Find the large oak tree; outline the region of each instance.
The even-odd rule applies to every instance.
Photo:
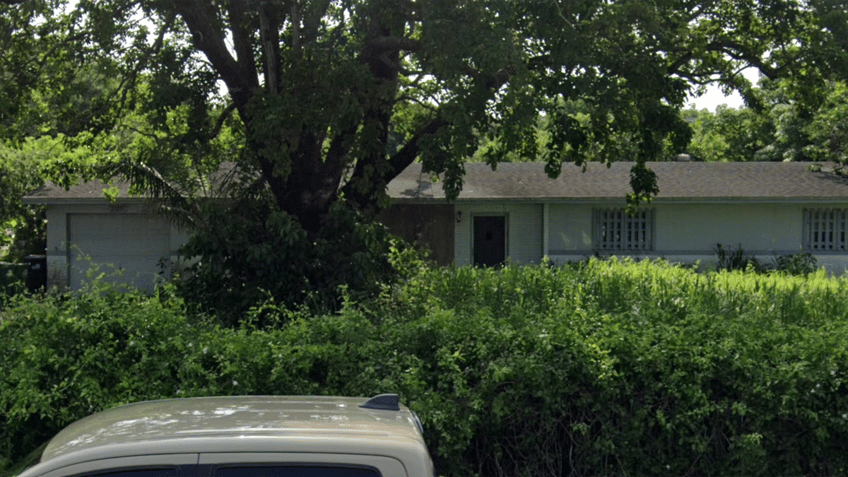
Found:
[[[552,129],[545,159],[553,176],[564,162],[582,162],[589,145],[605,160],[644,160],[654,158],[667,135],[683,146],[688,134],[677,113],[690,91],[712,80],[743,91],[750,86],[739,71],[753,66],[768,77],[811,76],[844,51],[844,4],[832,1],[758,1],[446,0],[81,0],[70,5],[61,0],[3,0],[0,74],[4,106],[0,118],[12,133],[13,118],[23,119],[32,88],[49,89],[54,95],[72,94],[73,74],[91,72],[94,64],[117,82],[83,108],[90,114],[82,117],[77,103],[72,118],[97,131],[107,131],[143,96],[146,106],[163,114],[146,117],[145,127],[166,132],[174,149],[212,139],[228,115],[236,114],[245,151],[238,159],[256,166],[280,209],[296,217],[308,231],[319,226],[318,219],[340,195],[366,209],[384,204],[384,185],[414,160],[422,160],[428,171],[446,174],[445,187],[454,196],[461,186],[462,162],[474,152],[481,137],[498,134],[503,149],[489,152],[494,164],[508,151],[537,155],[535,124],[542,113]],[[635,157],[620,157],[619,133],[633,136],[639,149]],[[650,190],[650,177],[637,166],[637,193]],[[164,113],[189,104],[186,115]],[[581,101],[579,116],[568,104]],[[146,82],[144,96],[137,93],[141,80]]]
[[[330,210],[339,200],[359,211],[374,211],[386,205],[385,185],[413,161],[420,160],[428,172],[441,174],[449,198],[461,190],[464,161],[476,152],[481,139],[489,145],[484,156],[494,166],[508,154],[546,161],[549,175],[556,176],[565,162],[581,164],[588,159],[635,161],[631,179],[635,201],[655,193],[655,179],[643,164],[670,147],[682,152],[691,134],[678,113],[688,94],[713,81],[755,99],[741,70],[751,66],[767,77],[811,84],[846,68],[846,5],[844,0],[76,0],[1,0],[0,9],[0,134],[14,140],[41,122],[27,113],[33,104],[49,104],[50,122],[105,150],[109,161],[119,157],[123,172],[153,195],[169,192],[168,185],[200,176],[192,172],[214,169],[221,160],[231,161],[260,182],[241,183],[270,197],[272,212],[293,218],[307,238],[320,236]],[[548,128],[540,145],[538,124]]]

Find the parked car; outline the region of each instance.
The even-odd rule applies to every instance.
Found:
[[[54,437],[45,448],[39,463],[23,472],[20,477],[114,477],[434,477],[433,464],[425,444],[420,419],[407,408],[399,404],[398,395],[386,394],[369,399],[342,397],[291,397],[269,396],[215,397],[158,400],[126,405],[95,414],[71,424]]]

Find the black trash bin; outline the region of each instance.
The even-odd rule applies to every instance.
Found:
[[[24,258],[24,260],[28,265],[27,279],[26,282],[29,291],[36,291],[46,287],[47,270],[46,263],[46,255],[29,255]]]

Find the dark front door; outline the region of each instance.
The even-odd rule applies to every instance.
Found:
[[[474,265],[479,266],[496,266],[504,264],[505,260],[505,216],[474,216]]]

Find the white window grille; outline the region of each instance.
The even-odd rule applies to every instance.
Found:
[[[593,214],[593,242],[596,250],[617,251],[653,250],[654,240],[654,210],[641,209],[637,211],[635,215],[628,215],[624,208],[612,208],[608,209],[594,209]]]
[[[846,228],[848,228],[848,209],[838,209],[822,208],[820,209],[808,209],[804,210],[803,246],[805,250],[818,251],[846,251]]]

